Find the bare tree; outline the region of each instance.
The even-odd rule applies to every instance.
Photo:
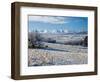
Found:
[[[33,48],[42,47],[43,45],[41,42],[42,37],[41,36],[38,32],[30,32],[28,35],[28,46],[29,48]]]

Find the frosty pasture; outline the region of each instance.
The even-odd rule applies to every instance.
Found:
[[[48,66],[53,65],[67,65],[82,64],[86,64],[88,63],[87,59],[88,61],[87,50],[88,52],[88,47],[83,45],[82,45],[81,41],[82,42],[87,35],[88,34],[52,34],[46,33],[48,34],[43,33],[45,34],[40,34],[42,38],[41,39],[39,42],[41,42],[42,46],[43,47],[38,48],[40,47],[34,48],[28,48],[28,66],[46,66],[50,65]]]

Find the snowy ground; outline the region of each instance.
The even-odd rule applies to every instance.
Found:
[[[43,42],[44,45],[49,46],[46,48],[42,48],[38,49],[40,48],[34,49],[28,49],[28,65],[31,66],[40,66],[55,65],[66,65],[81,64],[85,64],[89,63],[87,61],[88,58],[87,53],[87,47],[84,47],[80,45],[68,45],[56,43],[51,43]],[[59,42],[60,42],[64,43],[62,42],[75,41],[73,40],[77,41],[83,39],[83,37],[86,35],[75,35],[77,36],[73,35],[51,35],[53,36],[47,35],[49,36],[44,35],[42,36],[48,37],[54,39]]]

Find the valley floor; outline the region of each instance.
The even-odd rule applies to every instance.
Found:
[[[31,66],[41,66],[56,65],[66,65],[81,64],[86,64],[88,63],[87,59],[88,61],[87,47],[85,47],[78,45],[67,45],[59,44],[47,43],[43,43],[48,46],[47,48],[43,48],[37,49],[39,48],[35,49],[28,49],[28,65]]]

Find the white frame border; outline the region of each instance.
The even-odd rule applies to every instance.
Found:
[[[21,33],[20,38],[20,75],[34,75],[49,74],[65,73],[68,73],[83,72],[94,72],[94,11],[92,10],[81,10],[67,9],[63,9],[47,8],[29,7],[21,7],[20,10],[20,35]],[[45,15],[66,16],[73,16],[80,17],[78,16],[84,17],[88,17],[88,37],[89,35],[88,44],[89,42],[88,47],[88,64],[80,65],[69,65],[53,66],[49,66],[33,67],[28,67],[28,60],[27,56],[28,58],[27,52],[28,54],[28,46],[27,42],[28,38],[27,34],[28,30],[27,17],[28,14],[39,15]],[[74,11],[74,16],[73,14]]]

